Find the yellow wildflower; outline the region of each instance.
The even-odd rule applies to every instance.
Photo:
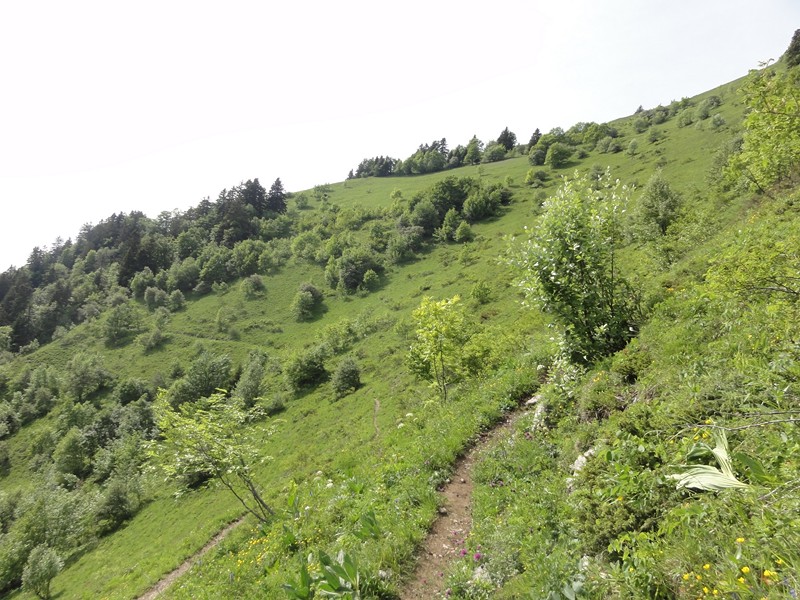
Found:
[[[684,573],[682,577],[684,581],[685,581],[689,580],[690,576],[687,572],[685,575]]]
[[[745,566],[741,568],[742,573],[747,574],[750,572],[750,568],[747,566]]]
[[[737,537],[739,538],[736,538],[736,542],[740,544],[745,542],[745,538],[741,537]]]
[[[744,577],[740,577],[736,580],[740,583],[743,584],[745,583],[745,581]]]
[[[700,581],[701,579],[702,581],[702,575],[698,574],[696,575],[695,576],[696,580]]]
[[[706,563],[707,564],[704,564],[702,568],[705,570],[709,570],[710,568],[710,564]]]

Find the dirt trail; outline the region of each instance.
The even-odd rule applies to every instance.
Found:
[[[209,551],[219,544],[230,532],[244,521],[244,516],[229,524],[220,531],[199,550],[194,554],[188,558],[175,569],[164,577],[144,594],[139,596],[137,600],[153,600],[166,590],[168,587],[184,574],[203,556]]]
[[[460,459],[456,462],[454,471],[448,483],[439,490],[444,500],[439,514],[418,554],[416,569],[412,578],[400,595],[401,600],[430,600],[444,594],[444,576],[450,563],[458,556],[464,547],[463,543],[471,531],[471,505],[473,488],[472,469],[480,453],[488,446],[494,443],[502,433],[511,429],[516,421],[529,411],[519,410],[507,417],[505,421],[483,435],[479,441]]]

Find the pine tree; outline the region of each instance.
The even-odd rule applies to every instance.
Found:
[[[287,194],[279,177],[277,178],[270,188],[266,198],[267,210],[276,213],[285,213],[287,207],[286,202]]]

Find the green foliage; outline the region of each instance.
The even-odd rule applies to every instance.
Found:
[[[495,143],[486,147],[482,157],[482,162],[486,163],[499,161],[504,159],[508,150],[502,143]]]
[[[254,299],[262,296],[266,290],[266,287],[260,275],[256,274],[253,274],[242,280],[241,287],[242,291],[247,299]]]
[[[474,238],[474,233],[469,223],[465,221],[461,221],[456,229],[454,234],[453,239],[456,243],[464,243],[472,241]]]
[[[203,351],[192,363],[186,375],[171,386],[167,395],[172,406],[176,407],[184,403],[194,401],[199,398],[209,397],[219,390],[228,390],[231,383],[232,360],[228,354],[216,355]]]
[[[616,256],[622,235],[621,218],[629,202],[630,190],[607,174],[595,181],[584,175],[565,180],[554,196],[545,201],[545,211],[526,240],[514,244],[508,254],[509,263],[519,272],[518,285],[530,300],[534,300],[545,310],[554,314],[564,327],[569,350],[575,360],[590,361],[624,347],[634,331],[637,303],[631,288],[620,274]]]
[[[80,430],[76,427],[72,427],[61,439],[58,443],[53,453],[53,460],[55,469],[62,474],[70,474],[80,478],[85,475],[89,463],[85,448],[85,442]]]
[[[750,189],[763,191],[774,183],[794,174],[800,152],[800,68],[787,71],[764,69],[760,71],[752,71],[742,88],[742,92],[749,111],[743,122],[744,131],[741,152],[732,158],[727,169],[727,176],[730,181],[741,182]]]
[[[289,357],[284,366],[284,373],[287,383],[292,390],[299,391],[305,388],[310,387],[322,382],[327,378],[328,374],[325,368],[324,362],[327,357],[327,352],[325,348],[321,346],[317,346],[308,350],[296,352]]]
[[[680,194],[673,190],[661,171],[657,171],[648,181],[643,190],[637,206],[636,214],[645,238],[651,238],[655,235],[665,235],[671,223],[675,221],[681,208],[683,200]]]
[[[50,582],[60,571],[63,567],[63,561],[56,553],[53,549],[45,545],[40,545],[32,550],[25,565],[22,577],[23,588],[32,592],[40,598],[45,599],[50,598]]]
[[[240,399],[245,408],[251,408],[260,397],[262,392],[262,382],[265,372],[266,355],[258,352],[252,352],[232,395]]]
[[[106,319],[103,332],[106,343],[111,346],[120,345],[128,341],[131,336],[138,332],[141,325],[141,317],[139,313],[133,305],[126,302],[115,307],[111,310]]]
[[[473,165],[478,163],[482,160],[483,147],[483,143],[474,135],[466,146],[466,153],[464,159],[464,163]]]
[[[322,305],[323,295],[312,283],[303,283],[294,297],[290,309],[292,315],[296,321],[308,321],[314,318],[315,315]]]
[[[561,168],[565,166],[573,153],[573,148],[566,144],[559,142],[555,142],[548,148],[544,163],[554,169]]]
[[[253,477],[252,468],[256,458],[252,442],[247,438],[243,427],[249,416],[236,399],[229,399],[221,394],[213,394],[196,402],[185,403],[176,412],[163,394],[155,402],[155,413],[162,441],[161,446],[154,454],[168,477],[181,480],[199,473],[206,474],[229,490],[249,513],[262,522],[268,522],[275,512],[263,499],[261,490]]]
[[[63,383],[65,392],[72,396],[78,403],[82,401],[109,384],[111,380],[111,375],[105,368],[101,355],[78,352],[69,361],[66,366]]]
[[[345,357],[338,365],[331,378],[331,384],[336,398],[341,398],[356,390],[361,386],[360,373],[360,369],[355,361],[352,357]]]
[[[459,378],[464,371],[463,354],[464,345],[470,337],[470,329],[463,309],[459,304],[461,298],[457,295],[446,300],[436,301],[429,297],[424,297],[420,305],[412,314],[415,325],[415,340],[410,347],[406,362],[413,373],[433,383],[444,401],[448,399],[448,385]]]

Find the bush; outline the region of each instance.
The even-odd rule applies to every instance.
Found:
[[[304,388],[313,386],[324,381],[327,376],[327,372],[324,366],[324,361],[326,357],[326,353],[323,347],[319,346],[304,352],[298,352],[290,356],[284,368],[284,373],[287,383],[292,390],[298,391]]]
[[[247,299],[253,299],[258,297],[264,293],[266,289],[266,287],[260,275],[256,274],[252,274],[244,279],[241,284],[241,288],[244,294]]]
[[[350,357],[345,357],[339,364],[332,377],[332,387],[336,398],[341,398],[356,390],[361,386],[360,375],[360,369],[354,360]]]
[[[102,534],[109,533],[119,527],[124,521],[132,516],[136,510],[135,502],[131,499],[127,484],[121,478],[114,478],[106,484],[104,493],[97,508],[96,514],[98,531]]]
[[[533,166],[540,166],[544,164],[547,153],[545,149],[538,147],[534,147],[530,152],[528,157],[529,163]]]
[[[166,292],[158,288],[152,287],[148,287],[144,293],[144,301],[149,311],[154,311],[156,308],[166,306],[168,300],[168,296]]]
[[[555,142],[548,148],[544,163],[554,169],[564,167],[573,153],[573,148],[561,142]]]
[[[50,598],[50,582],[59,572],[63,566],[63,560],[58,556],[54,550],[45,545],[40,545],[32,550],[25,565],[22,575],[22,581],[23,589],[30,591],[37,595],[39,598],[46,599]]]
[[[303,321],[307,321],[313,318],[313,313],[316,306],[317,305],[312,294],[307,291],[298,291],[293,300],[290,309],[294,319],[299,322]]]
[[[379,282],[379,276],[374,270],[370,269],[365,272],[362,284],[363,289],[372,291],[378,288]]]
[[[266,360],[266,356],[257,352],[252,352],[246,366],[234,390],[233,395],[242,399],[244,406],[248,408],[254,405],[255,401],[260,397],[262,389],[262,380],[264,376],[264,368]]]
[[[170,311],[175,312],[179,311],[185,307],[185,298],[183,293],[179,289],[175,289],[169,296],[168,307]]]
[[[454,241],[458,243],[463,243],[471,241],[474,237],[474,234],[472,230],[470,225],[466,221],[462,221],[457,228],[454,235]]]
[[[136,378],[129,378],[123,380],[118,383],[114,390],[114,399],[121,405],[125,405],[135,401],[145,395],[150,400],[151,392],[148,383],[144,380]]]

